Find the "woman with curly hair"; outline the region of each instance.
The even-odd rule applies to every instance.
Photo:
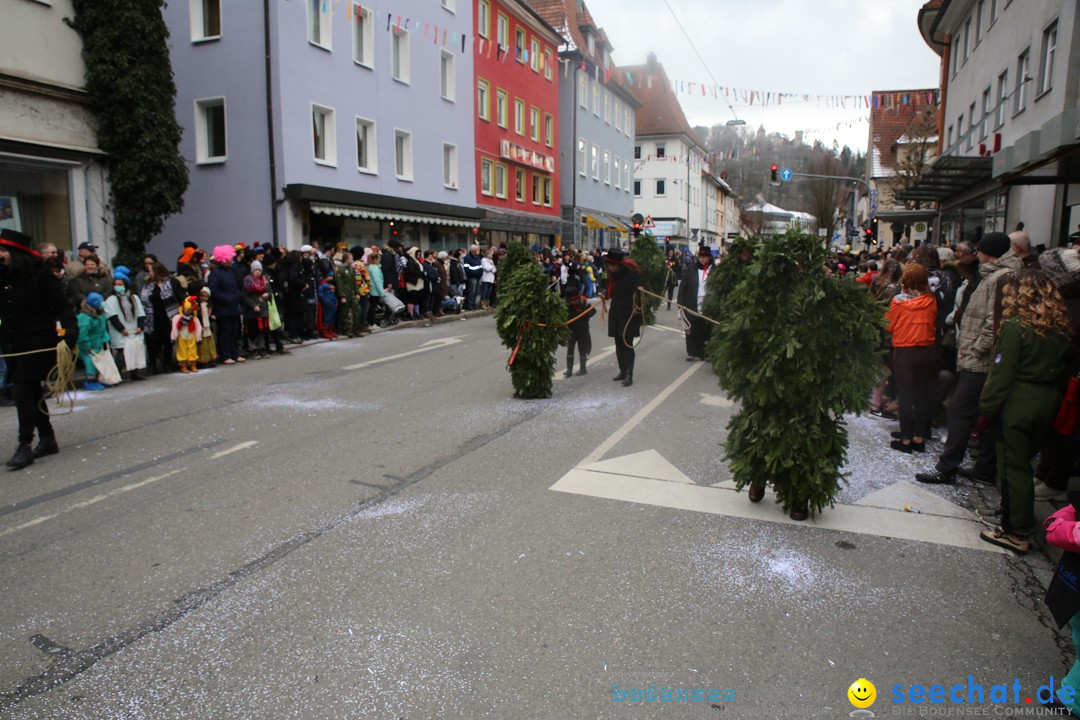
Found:
[[[1002,525],[981,533],[982,540],[1025,555],[1036,528],[1032,460],[1049,434],[1062,397],[1063,384],[1068,374],[1067,365],[1071,331],[1064,299],[1043,271],[1026,269],[1011,273],[1004,278],[1002,290],[1001,321],[997,331],[996,348],[989,375],[980,398],[980,428],[987,428],[991,422],[998,422],[1000,430],[996,444],[997,480],[1002,496]]]

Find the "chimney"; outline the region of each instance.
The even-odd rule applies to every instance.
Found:
[[[655,53],[650,52],[647,57],[647,66],[651,74],[655,73],[657,65],[657,57]]]

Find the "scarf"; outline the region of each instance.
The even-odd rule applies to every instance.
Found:
[[[243,287],[246,292],[262,293],[266,291],[267,283],[265,276],[257,277],[252,274],[250,274],[244,278]]]
[[[187,328],[189,332],[194,333],[196,328],[196,322],[194,313],[183,313],[178,320],[178,327],[182,327],[184,323],[187,323]]]

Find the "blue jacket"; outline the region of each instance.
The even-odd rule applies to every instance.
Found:
[[[470,252],[463,257],[462,264],[465,271],[466,278],[475,279],[481,279],[483,271],[480,257]]]
[[[241,302],[242,296],[240,288],[237,284],[235,275],[232,269],[215,266],[210,271],[207,284],[211,291],[211,301],[214,314],[219,317],[235,317],[241,315]]]

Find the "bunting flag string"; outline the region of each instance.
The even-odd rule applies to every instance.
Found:
[[[675,95],[711,97],[717,99],[734,97],[742,100],[743,104],[751,106],[756,104],[768,107],[772,105],[782,105],[785,99],[819,104],[829,108],[852,109],[894,109],[898,111],[913,111],[923,107],[936,107],[939,103],[939,93],[936,89],[912,92],[876,92],[869,94],[828,95],[752,90],[697,82],[671,79],[668,84]],[[636,78],[627,73],[627,83],[641,87],[646,83],[650,88],[653,76],[643,75]]]

